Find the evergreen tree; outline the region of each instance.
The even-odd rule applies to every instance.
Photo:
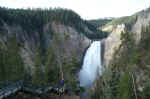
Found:
[[[40,44],[38,44],[36,51],[36,53],[34,61],[34,71],[33,76],[32,83],[38,86],[46,84],[44,83],[45,81],[44,77],[45,79],[44,70],[42,67],[43,63],[42,65],[42,52],[40,46]]]
[[[120,80],[119,87],[119,99],[134,99],[133,95],[133,91],[132,88],[133,90],[132,83],[130,76],[126,71],[122,76]]]
[[[6,74],[5,69],[5,65],[4,61],[5,61],[4,57],[5,57],[4,49],[2,47],[2,43],[0,41],[0,81],[6,80]]]
[[[6,57],[5,55],[6,59],[5,57],[6,63],[5,61],[6,66],[4,66],[8,69],[6,71],[7,77],[6,75],[7,80],[14,80],[12,81],[16,80],[20,80],[23,79],[24,75],[24,65],[21,55],[20,57],[20,52],[19,54],[20,50],[19,45],[16,40],[16,35],[14,35],[8,39],[7,44]]]
[[[56,62],[56,58],[52,47],[49,47],[47,53],[47,60],[45,70],[46,76],[46,80],[49,84],[50,82],[53,83],[57,83],[59,79],[59,70],[58,66]]]
[[[109,82],[110,89],[111,91],[112,99],[116,99],[118,95],[119,91],[118,93],[118,85],[119,87],[118,83],[119,85],[120,72],[118,72],[117,67],[113,66],[111,69],[112,71],[110,72],[112,72],[111,76],[111,80]]]

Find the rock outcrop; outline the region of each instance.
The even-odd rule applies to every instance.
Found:
[[[0,35],[0,41],[2,41],[5,46],[7,39],[13,35],[16,35],[17,41],[20,45],[21,49],[20,53],[23,58],[25,65],[27,69],[30,68],[31,70],[33,69],[35,52],[36,52],[36,48],[39,42],[42,48],[42,49],[46,50],[49,46],[54,45],[61,45],[62,51],[63,50],[64,50],[62,54],[66,56],[67,57],[75,56],[79,59],[77,60],[81,60],[81,58],[86,47],[87,48],[89,46],[90,42],[90,40],[85,36],[81,33],[77,31],[74,27],[69,26],[55,22],[49,23],[44,25],[42,34],[37,31],[30,32],[30,33],[25,31],[19,24],[13,25],[9,25],[4,22],[2,26],[0,28],[1,28]],[[56,41],[56,37],[58,37],[58,35],[61,42],[61,44],[58,44]]]
[[[117,49],[121,43],[120,37],[122,32],[124,32],[125,28],[125,25],[123,24],[119,24],[121,25],[117,25],[116,28],[112,29],[112,31],[110,35],[105,39],[102,41],[102,42],[104,46],[104,64],[106,64],[107,65],[112,58],[113,54],[116,48]]]
[[[133,27],[131,31],[135,34],[135,39],[137,43],[141,40],[142,34],[142,29],[149,25],[150,23],[150,8],[145,10],[144,10],[138,13],[137,16],[137,20],[135,24],[134,23]]]
[[[121,43],[121,40],[120,39],[121,35],[120,34],[125,31],[125,29],[128,31],[133,33],[134,35],[135,42],[138,44],[138,43],[141,39],[143,34],[142,33],[142,29],[146,29],[144,28],[149,25],[150,21],[150,9],[145,9],[147,10],[144,10],[140,12],[135,14],[137,19],[136,18],[136,22],[130,27],[130,30],[127,30],[127,28],[126,24],[119,24],[115,26],[112,25],[112,24],[104,26],[102,30],[105,31],[111,32],[110,33],[110,34],[107,38],[103,40],[104,48],[104,58],[106,65],[107,65],[112,58],[113,52],[114,54],[115,48],[116,50]]]

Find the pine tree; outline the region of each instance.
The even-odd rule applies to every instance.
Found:
[[[134,99],[133,95],[133,91],[132,88],[133,90],[132,86],[132,82],[130,76],[126,71],[122,76],[120,80],[119,87],[119,99]]]
[[[0,41],[0,81],[6,80],[6,75],[5,68],[4,57],[5,57],[4,54],[5,56],[4,49],[2,47],[2,43]]]
[[[43,85],[44,85],[45,80],[44,79],[45,75],[44,74],[44,69],[42,67],[42,57],[41,59],[42,55],[42,52],[40,46],[40,44],[38,44],[35,57],[34,62],[34,71],[33,76],[32,83],[38,86]]]
[[[111,91],[112,99],[116,99],[118,95],[119,91],[118,93],[118,87],[120,75],[120,72],[118,72],[117,67],[114,66],[110,69],[112,69],[111,73],[112,71],[111,79],[109,83]]]
[[[59,69],[57,64],[56,63],[56,56],[55,55],[52,47],[49,47],[47,53],[47,60],[45,69],[46,77],[47,82],[50,83],[50,82],[54,83],[58,82],[59,78]]]
[[[5,66],[7,70],[6,71],[7,77],[6,75],[7,80],[14,80],[12,81],[18,80],[22,80],[24,76],[24,65],[21,55],[20,57],[20,52],[19,54],[20,50],[19,45],[16,40],[16,35],[14,35],[8,39],[7,44],[7,49],[5,53],[6,53],[5,58],[6,56],[5,61],[6,59],[5,65],[7,66]]]

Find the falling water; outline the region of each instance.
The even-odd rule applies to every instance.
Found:
[[[83,63],[82,68],[79,73],[79,77],[80,85],[81,87],[85,88],[86,91],[83,93],[83,97],[86,99],[87,99],[86,96],[87,98],[86,94],[88,89],[91,88],[99,73],[100,76],[102,73],[101,57],[101,41],[94,41],[87,50],[85,55]]]

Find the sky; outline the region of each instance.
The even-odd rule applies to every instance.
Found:
[[[128,16],[133,14],[137,12],[147,8],[150,7],[150,0],[0,0],[0,6],[11,8],[46,8],[53,7],[51,8],[59,7],[64,8],[71,9],[77,13],[84,19],[95,19],[109,17],[115,17]]]

